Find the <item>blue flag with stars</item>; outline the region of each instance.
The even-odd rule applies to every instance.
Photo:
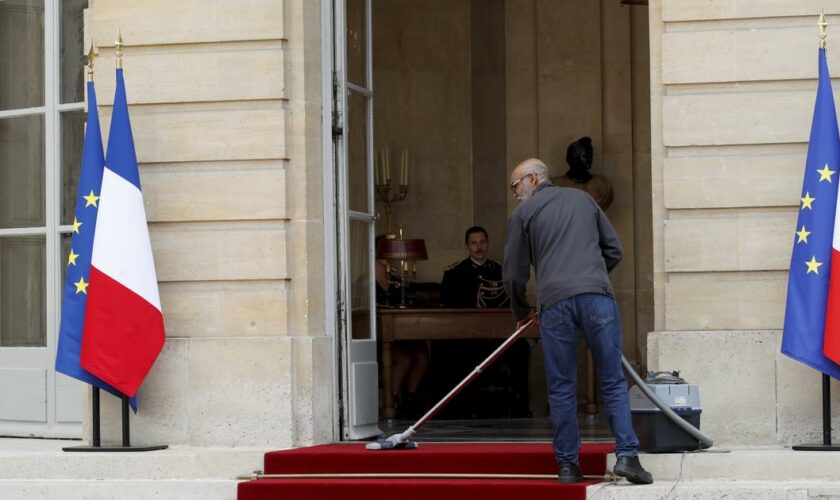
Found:
[[[71,240],[71,248],[67,260],[62,263],[66,266],[66,274],[62,298],[62,312],[55,366],[57,371],[109,392],[118,397],[123,396],[120,392],[81,367],[80,356],[91,263],[91,257],[97,216],[98,204],[105,162],[95,91],[93,82],[87,82],[88,106],[85,140],[83,147],[81,168]],[[130,398],[129,403],[136,412],[136,398]]]
[[[823,354],[824,334],[827,307],[833,238],[838,190],[838,178],[837,171],[840,166],[840,139],[830,78],[826,61],[825,48],[820,48],[819,53],[819,81],[809,143],[797,224],[793,240],[793,248],[790,267],[782,346],[782,353],[836,379],[840,379],[840,367]]]

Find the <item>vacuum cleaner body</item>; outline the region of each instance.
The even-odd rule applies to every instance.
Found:
[[[702,447],[699,442],[667,417],[642,391],[638,386],[633,386],[629,392],[631,406],[632,422],[640,442],[639,451],[650,452],[674,452],[698,450]],[[645,381],[646,386],[675,413],[694,427],[699,430],[701,410],[698,385],[686,383],[677,372],[660,372],[649,374]]]

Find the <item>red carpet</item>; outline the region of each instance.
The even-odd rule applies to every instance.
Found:
[[[444,473],[483,474],[556,474],[557,470],[550,443],[421,443],[419,448],[413,450],[367,451],[362,443],[326,445],[267,453],[265,457],[265,474],[359,473]],[[417,479],[399,478],[342,479],[306,478],[302,479],[265,479],[243,482],[238,485],[238,500],[297,499],[307,498],[316,499],[380,499],[415,500],[432,498],[438,500],[479,498],[483,500],[506,499],[527,496],[527,500],[584,500],[586,486],[598,481],[587,481],[572,485],[562,485],[555,479]],[[599,475],[606,473],[606,455],[614,450],[612,443],[587,443],[581,449],[580,462],[584,474]]]

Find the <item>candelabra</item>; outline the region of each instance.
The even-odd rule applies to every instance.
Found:
[[[390,148],[386,147],[377,151],[375,157],[374,181],[376,199],[382,202],[385,206],[385,215],[386,231],[391,232],[391,224],[392,204],[404,200],[409,191],[409,179],[410,171],[409,154],[407,150],[401,151],[400,175],[399,184],[395,186],[392,185],[390,162]]]

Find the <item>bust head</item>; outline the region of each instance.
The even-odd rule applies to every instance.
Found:
[[[570,168],[566,176],[578,182],[586,182],[591,178],[591,174],[587,171],[591,168],[593,157],[593,152],[592,141],[590,137],[584,136],[570,144],[567,149],[566,160]]]

